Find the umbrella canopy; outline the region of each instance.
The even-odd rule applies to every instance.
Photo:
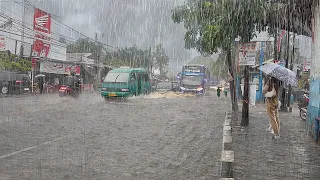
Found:
[[[271,63],[263,65],[258,68],[259,69],[263,72],[279,80],[294,86],[297,85],[297,81],[296,74],[292,71],[284,67],[274,63]]]
[[[41,77],[45,77],[45,75],[43,74],[39,74],[34,77],[36,78]]]

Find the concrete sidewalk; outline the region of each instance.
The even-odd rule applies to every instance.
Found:
[[[269,127],[269,121],[266,113],[264,104],[259,104],[254,107],[250,107],[250,123],[248,127],[242,128],[239,126],[241,118],[241,112],[233,119],[232,148],[234,152],[235,159],[234,166],[234,177],[238,180],[255,180],[259,179],[264,180],[288,180],[305,179],[320,180],[320,144],[317,144],[305,131],[305,122],[300,119],[297,107],[293,107],[293,112],[291,113],[280,112],[281,130],[281,138],[277,140],[274,139],[270,133],[265,130]]]

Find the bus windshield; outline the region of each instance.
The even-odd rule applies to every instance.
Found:
[[[186,84],[190,83],[194,84],[195,83],[200,84],[198,83],[202,83],[203,77],[201,76],[182,76],[182,83]]]
[[[105,78],[104,81],[105,83],[112,82],[128,82],[129,78],[129,73],[115,72],[109,72]]]

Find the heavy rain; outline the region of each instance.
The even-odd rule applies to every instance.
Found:
[[[320,54],[317,50],[320,46],[320,3],[316,0],[110,0],[0,0],[0,180],[23,179],[95,179],[112,180],[141,179],[145,180],[198,179],[284,180],[307,179],[320,180],[320,88]]]

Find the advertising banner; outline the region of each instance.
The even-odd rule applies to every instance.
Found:
[[[251,42],[253,43],[244,43],[240,46],[239,51],[239,65],[242,66],[254,66],[256,62],[256,51],[257,45],[256,47],[256,42]]]
[[[0,51],[5,51],[6,49],[6,38],[0,35]]]
[[[47,62],[41,62],[40,67],[40,72],[52,73],[57,74],[65,74],[65,70],[64,65],[63,63]]]
[[[80,65],[73,65],[57,62],[51,62],[45,61],[40,63],[40,72],[50,73],[59,74],[69,74],[70,72],[74,72],[77,74],[75,75],[80,75],[81,67]]]
[[[37,8],[34,8],[34,24],[33,22],[34,30],[34,35],[35,39],[33,44],[33,48],[32,56],[37,57],[48,57],[48,55],[50,51],[50,46],[51,36],[50,38],[51,32],[51,15],[48,13],[41,10]]]
[[[80,75],[80,71],[81,71],[80,65],[69,65],[65,64],[65,73],[69,74],[70,72],[74,72],[77,74],[75,75]]]

